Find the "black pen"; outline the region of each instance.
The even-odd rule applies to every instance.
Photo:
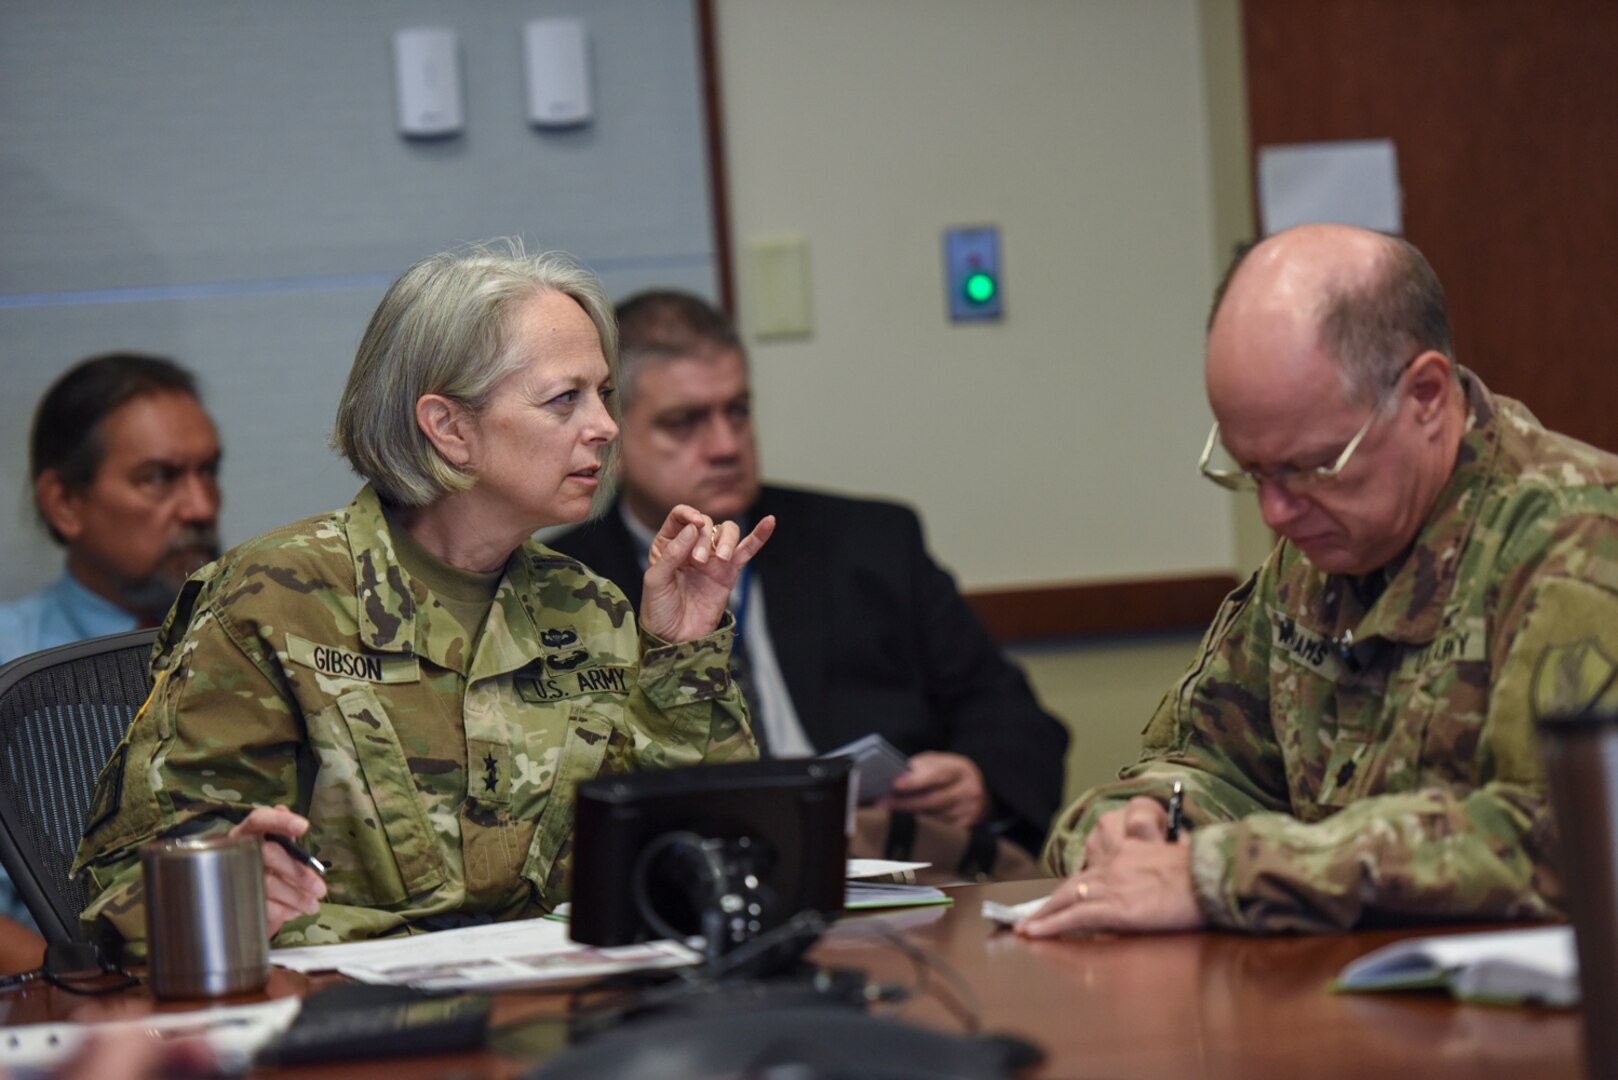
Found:
[[[1168,801],[1168,824],[1166,838],[1169,843],[1176,842],[1183,826],[1183,800],[1182,785],[1181,781],[1174,781],[1172,793]]]
[[[326,877],[326,868],[322,862],[299,847],[289,837],[279,834],[269,833],[264,834],[264,838],[276,844],[289,854],[292,858],[313,870],[322,877]]]

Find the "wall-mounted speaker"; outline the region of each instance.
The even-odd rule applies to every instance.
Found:
[[[557,17],[529,21],[524,28],[524,47],[529,121],[538,127],[563,127],[585,124],[592,120],[593,105],[591,96],[587,29],[582,19]]]
[[[464,124],[458,43],[455,31],[447,28],[414,28],[398,31],[394,38],[394,50],[399,132],[407,137],[432,138],[459,134]]]

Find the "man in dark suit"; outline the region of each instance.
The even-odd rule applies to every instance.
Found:
[[[646,551],[656,523],[676,504],[689,503],[718,520],[776,517],[779,529],[733,592],[738,670],[765,752],[782,757],[822,753],[876,731],[910,757],[909,767],[884,805],[896,814],[886,851],[897,856],[906,846],[901,835],[916,828],[954,830],[967,838],[960,869],[971,873],[993,862],[996,838],[1037,853],[1062,796],[1067,731],[1039,707],[1022,673],[1008,661],[958,592],[951,577],[928,556],[919,518],[906,506],[760,484],[747,365],[739,338],[724,316],[693,295],[659,290],[637,295],[619,306],[623,402],[620,500],[602,516],[550,544],[619,584],[637,607]]]

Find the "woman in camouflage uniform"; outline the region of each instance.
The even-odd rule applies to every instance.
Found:
[[[94,898],[82,917],[94,936],[141,956],[144,931],[138,848],[156,836],[224,832],[292,836],[329,867],[325,881],[270,842],[263,845],[269,926],[277,945],[309,944],[541,914],[567,896],[574,784],[601,773],[756,756],[743,702],[727,676],[732,624],[724,609],[733,580],[774,529],[768,517],[746,538],[684,505],[671,512],[652,547],[640,624],[616,586],[530,539],[537,528],[583,519],[596,501],[616,443],[616,326],[597,279],[564,259],[484,251],[427,258],[389,288],[366,330],[339,407],[333,444],[368,482],[348,508],[283,527],[240,546],[190,579],[157,641],[153,693],[103,773],[77,865],[88,873]]]

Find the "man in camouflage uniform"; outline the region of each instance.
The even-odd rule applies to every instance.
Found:
[[[451,913],[502,919],[541,914],[566,897],[574,784],[603,772],[756,757],[738,693],[727,678],[730,622],[706,638],[671,646],[638,633],[630,607],[616,586],[534,543],[511,558],[475,650],[456,621],[399,564],[377,498],[368,486],[345,511],[284,527],[240,547],[190,580],[155,649],[155,691],[103,775],[79,857],[96,897],[83,919],[99,938],[144,939],[138,848],[153,836],[222,831],[257,805],[306,806],[313,826],[302,843],[327,866],[328,895],[317,917],[294,920],[275,938],[278,947],[368,938]]]
[[[1050,869],[1071,876],[1018,930],[1034,937],[1103,929],[1167,930],[1211,926],[1259,931],[1344,929],[1364,923],[1443,918],[1540,918],[1557,915],[1563,900],[1551,859],[1555,837],[1534,730],[1536,718],[1618,693],[1618,458],[1544,429],[1522,404],[1496,395],[1454,362],[1441,289],[1424,259],[1404,241],[1340,226],[1310,226],[1262,242],[1226,276],[1210,322],[1206,379],[1217,424],[1202,471],[1226,486],[1257,486],[1263,515],[1283,539],[1253,578],[1226,599],[1191,667],[1146,726],[1143,759],[1066,810],[1045,853]],[[1183,784],[1186,831],[1172,840],[1164,804],[1174,782]],[[1209,460],[1220,440],[1234,468]]]

